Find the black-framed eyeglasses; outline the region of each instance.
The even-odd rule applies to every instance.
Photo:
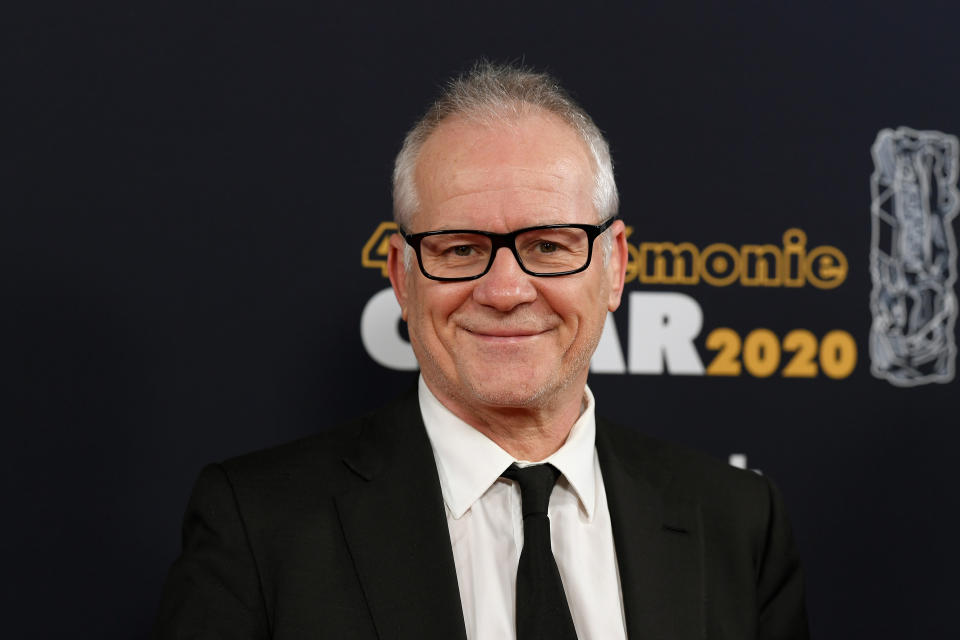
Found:
[[[496,233],[474,230],[441,230],[409,234],[402,229],[398,231],[416,253],[421,273],[427,278],[440,281],[463,281],[476,279],[485,275],[491,267],[500,247],[510,248],[522,271],[532,276],[547,277],[570,275],[584,271],[589,266],[592,256],[594,240],[616,221],[615,215],[600,225],[580,224],[554,224],[523,228],[507,233]]]

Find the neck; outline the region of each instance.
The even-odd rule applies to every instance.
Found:
[[[530,407],[517,407],[480,404],[469,404],[442,391],[425,379],[428,387],[441,403],[455,415],[491,440],[517,460],[536,462],[546,459],[563,445],[585,406],[584,390],[585,380],[573,385],[552,402]]]

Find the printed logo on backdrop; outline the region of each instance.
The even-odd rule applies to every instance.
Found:
[[[872,374],[895,385],[907,387],[935,382],[946,383],[954,379],[956,350],[954,329],[958,311],[954,289],[957,267],[957,247],[951,223],[960,208],[957,189],[958,167],[958,139],[937,131],[919,131],[901,127],[880,131],[872,148],[875,171],[871,177],[871,211],[872,225],[870,267],[873,286],[870,298],[872,316],[869,343]]]
[[[706,336],[707,357],[702,357],[695,344],[703,328],[703,309],[693,296],[677,291],[631,291],[626,299],[628,350],[623,350],[613,314],[609,314],[597,349],[591,362],[591,372],[603,374],[742,376],[800,378],[826,377],[840,380],[849,376],[857,363],[857,344],[849,332],[837,328],[820,335],[799,327],[779,335],[763,327],[742,331],[722,326],[712,329]],[[790,227],[773,243],[732,245],[721,241],[700,247],[688,242],[631,242],[632,228],[627,227],[629,257],[625,281],[676,287],[696,286],[800,289],[804,286],[826,291],[842,286],[848,275],[848,261],[843,252],[827,243],[811,247],[805,231]],[[361,315],[361,339],[372,360],[390,369],[413,370],[418,367],[412,349],[400,331],[400,309],[389,286],[373,295]],[[397,231],[393,222],[381,222],[361,249],[361,265],[379,270],[385,278],[390,236]]]

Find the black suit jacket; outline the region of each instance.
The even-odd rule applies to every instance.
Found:
[[[337,430],[204,468],[196,485],[184,521],[182,554],[169,571],[155,630],[154,638],[293,639],[466,639],[459,592],[435,462],[413,391],[386,408]],[[596,441],[610,509],[629,638],[642,640],[749,639],[798,639],[807,637],[801,572],[783,507],[775,488],[765,478],[599,420]]]

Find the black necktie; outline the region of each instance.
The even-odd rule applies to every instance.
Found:
[[[518,640],[576,640],[576,634],[555,559],[552,552],[548,511],[549,498],[560,472],[550,464],[541,464],[521,468],[513,464],[501,476],[518,482],[521,492],[524,529],[524,543],[519,561],[516,589],[516,627]]]

